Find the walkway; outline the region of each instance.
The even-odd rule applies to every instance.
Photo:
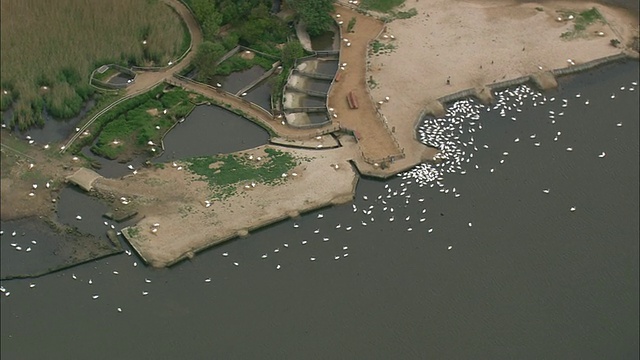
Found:
[[[287,125],[283,125],[280,119],[274,117],[263,109],[251,103],[233,95],[204,84],[182,78],[174,77],[166,80],[168,83],[203,95],[220,103],[230,105],[232,108],[240,110],[248,117],[252,120],[257,122],[279,137],[290,139],[306,139],[336,131],[340,128],[338,124],[328,124],[324,126],[316,128],[302,129],[293,128]]]
[[[347,63],[346,70],[337,70],[342,73],[339,81],[334,82],[329,92],[328,106],[334,110],[342,126],[357,132],[359,146],[364,156],[370,160],[382,159],[392,155],[399,157],[402,152],[391,134],[377,114],[376,105],[369,96],[366,80],[366,74],[368,43],[377,37],[384,27],[383,23],[373,18],[335,4],[336,11],[344,19],[356,18],[356,23],[353,33],[346,33],[346,24],[342,24],[342,37],[348,39],[350,46],[347,46],[347,41],[340,41],[340,64]],[[358,109],[351,109],[347,101],[347,95],[352,91],[357,98],[359,105]]]

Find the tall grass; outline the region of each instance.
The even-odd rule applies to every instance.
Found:
[[[162,66],[179,55],[184,46],[185,32],[181,19],[163,2],[156,0],[58,0],[54,2],[38,0],[3,0],[0,4],[0,77],[2,90],[9,89],[8,94],[2,93],[2,109],[6,110],[11,102],[15,110],[14,122],[24,129],[41,121],[41,110],[44,106],[55,116],[63,118],[75,116],[80,110],[82,102],[91,95],[92,89],[87,85],[90,73],[98,66],[107,63],[116,63],[127,66]],[[141,40],[148,40],[144,46]]]

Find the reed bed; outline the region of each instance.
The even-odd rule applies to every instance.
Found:
[[[42,112],[43,107],[55,117],[66,118],[76,115],[92,91],[88,84],[89,74],[101,64],[115,63],[127,66],[163,66],[184,51],[185,41],[189,42],[181,18],[168,6],[159,0],[58,0],[54,2],[38,0],[3,0],[0,4],[0,64],[2,111],[13,106],[14,116],[13,123],[23,128],[43,123]]]

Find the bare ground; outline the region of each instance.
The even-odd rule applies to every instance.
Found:
[[[122,206],[132,207],[146,215],[136,226],[124,231],[131,244],[150,265],[157,267],[163,267],[192,256],[196,252],[228,239],[245,234],[262,226],[324,206],[349,201],[353,198],[357,175],[347,160],[355,144],[347,144],[343,147],[329,150],[311,150],[278,148],[304,160],[290,172],[284,183],[276,186],[259,184],[249,189],[244,188],[248,181],[239,182],[236,195],[226,199],[213,201],[210,207],[206,207],[205,200],[212,199],[212,192],[207,183],[185,169],[180,170],[169,166],[164,169],[141,169],[136,176],[129,176],[121,180],[99,179],[94,185],[102,194],[111,194],[113,198],[126,197],[132,202]],[[237,154],[264,156],[264,146],[247,151],[242,151]],[[155,223],[160,224],[156,233],[152,232]],[[333,169],[332,164],[338,164],[338,169]]]

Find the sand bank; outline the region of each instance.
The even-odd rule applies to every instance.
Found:
[[[245,182],[238,183],[237,194],[224,200],[216,200],[207,208],[204,201],[212,197],[207,183],[187,171],[169,167],[162,169],[143,169],[136,175],[121,180],[99,179],[94,185],[98,191],[112,194],[118,198],[121,194],[132,199],[132,205],[146,216],[139,223],[123,232],[131,244],[146,262],[155,267],[169,266],[183,259],[191,257],[197,252],[213,245],[238,236],[243,236],[260,227],[319,208],[352,200],[358,176],[348,161],[354,150],[354,144],[347,144],[340,148],[319,151],[298,149],[277,148],[289,152],[302,160],[298,166],[290,171],[286,181],[276,186],[261,184],[249,189],[244,189]],[[263,153],[264,146],[240,153],[258,155]],[[160,224],[156,233],[151,231],[155,223]],[[339,165],[338,169],[333,168],[334,163]]]

